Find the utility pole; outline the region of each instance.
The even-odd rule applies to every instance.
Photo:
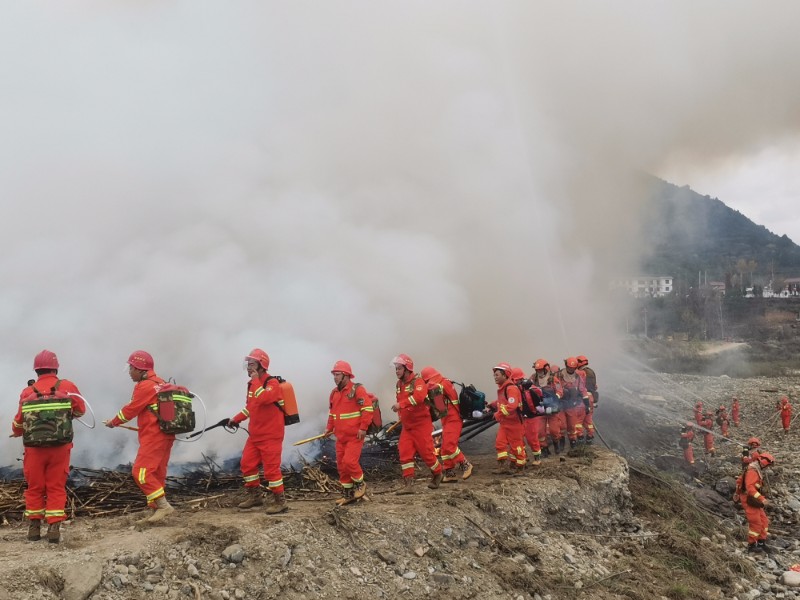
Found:
[[[647,308],[646,305],[643,309],[644,321],[644,332],[645,338],[648,338],[648,325],[647,312]]]

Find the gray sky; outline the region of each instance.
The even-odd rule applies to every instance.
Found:
[[[599,367],[614,356],[616,308],[604,295],[609,278],[636,268],[636,219],[643,191],[636,187],[635,172],[680,173],[699,191],[729,201],[724,190],[746,167],[725,174],[718,167],[772,147],[790,149],[800,126],[800,49],[796,30],[800,9],[796,2],[620,2],[607,6],[578,2],[237,2],[7,2],[0,10],[0,241],[0,336],[5,342],[0,365],[3,396],[14,399],[30,374],[31,358],[45,346],[60,354],[63,375],[77,382],[102,420],[111,416],[131,393],[123,361],[137,347],[153,352],[159,372],[188,385],[206,400],[210,422],[235,413],[243,403],[242,357],[255,345],[273,355],[273,371],[294,380],[304,412],[303,424],[288,431],[292,440],[321,430],[335,359],[348,359],[359,379],[391,405],[393,373],[388,361],[400,352],[491,391],[491,366],[505,360],[529,369],[533,359],[585,354]],[[132,433],[80,430],[77,462],[130,460]],[[240,449],[243,440],[221,434],[177,451],[179,457]],[[754,173],[745,178],[754,210],[779,180]],[[19,442],[0,441],[2,456],[17,456]],[[14,406],[6,403],[0,421],[10,422]],[[759,223],[759,216],[743,206],[735,206]]]

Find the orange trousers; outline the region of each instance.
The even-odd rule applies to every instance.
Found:
[[[399,458],[401,465],[402,474],[404,478],[415,476],[415,467],[414,458],[417,453],[434,474],[442,470],[442,466],[436,455],[432,436],[433,426],[431,419],[421,419],[416,421],[402,422],[402,428],[398,445]]]
[[[149,507],[154,508],[156,500],[165,495],[165,484],[168,464],[174,440],[174,436],[161,436],[151,440],[140,446],[132,468],[132,475],[137,485],[145,495]]]
[[[263,466],[264,475],[271,493],[276,494],[284,492],[284,486],[281,469],[282,450],[283,442],[282,438],[254,439],[251,435],[247,440],[243,449],[240,465],[245,487],[260,487],[259,466]]]
[[[336,452],[337,468],[339,475],[340,483],[346,488],[352,487],[354,482],[362,482],[364,477],[363,471],[360,465],[360,459],[364,442],[364,439],[358,440],[355,434],[341,436],[337,435],[336,444]]]
[[[70,454],[72,443],[60,446],[43,448],[29,447],[24,448],[23,473],[27,483],[27,488],[24,493],[26,508],[24,515],[31,520],[41,520],[46,519],[47,523],[53,523],[65,520],[65,507],[67,498],[66,489],[66,482],[69,474]]]

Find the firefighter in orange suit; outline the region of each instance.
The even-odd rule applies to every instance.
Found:
[[[702,426],[703,416],[703,406],[702,401],[698,401],[695,405],[694,410],[694,415],[695,421],[698,425]]]
[[[694,465],[695,463],[693,449],[693,443],[695,436],[694,427],[694,423],[690,422],[686,422],[681,432],[679,445],[683,450],[684,457],[688,465]]]
[[[737,397],[732,397],[732,404],[731,415],[734,427],[739,427],[740,421],[740,406],[739,401]]]
[[[287,510],[281,467],[285,426],[283,394],[277,379],[268,373],[270,358],[264,350],[255,347],[245,358],[245,367],[249,378],[245,408],[229,420],[229,426],[236,427],[245,420],[250,418],[249,433],[243,451],[240,463],[240,467],[248,497],[237,506],[243,510],[264,505],[258,466],[263,466],[263,470],[272,499],[265,509],[266,514],[279,514]]]
[[[331,372],[336,386],[331,392],[329,406],[329,416],[325,432],[325,436],[336,435],[336,459],[340,482],[343,488],[343,500],[340,504],[363,497],[367,489],[360,461],[363,446],[367,431],[373,420],[374,407],[363,385],[354,383],[352,369],[348,362],[339,360],[335,363]]]
[[[780,414],[781,423],[785,434],[788,434],[792,417],[792,407],[787,396],[782,396],[776,408]]]
[[[704,450],[706,455],[711,456],[715,455],[713,427],[713,413],[709,412],[706,412],[700,424],[700,427],[704,428],[703,436],[704,442]]]
[[[590,397],[585,387],[584,376],[577,371],[578,361],[576,357],[569,357],[564,360],[565,368],[559,373],[559,378],[563,391],[563,403],[566,408],[567,432],[571,447],[575,447],[579,439],[583,439],[584,430],[583,425],[586,409],[586,405],[589,401]]]
[[[167,501],[165,493],[165,486],[168,464],[175,436],[161,431],[158,419],[158,387],[166,382],[155,373],[153,357],[147,351],[137,350],[130,355],[127,362],[131,380],[135,383],[131,401],[120,409],[116,416],[112,419],[104,421],[105,426],[113,428],[137,418],[139,448],[131,470],[134,480],[145,495],[148,508],[153,511],[151,515],[142,520],[143,523],[156,523],[176,511]]]
[[[444,476],[443,483],[454,483],[459,481],[454,469],[459,468],[461,475],[461,479],[466,480],[472,475],[473,466],[461,450],[458,445],[463,426],[460,410],[460,404],[459,397],[451,380],[444,378],[434,367],[426,367],[421,370],[420,375],[427,384],[429,396],[441,395],[445,401],[447,412],[441,419],[442,429],[442,441],[440,451],[440,457],[443,462]]]
[[[763,470],[774,464],[774,457],[768,452],[762,451],[752,453],[752,460],[748,465],[741,483],[738,489],[741,503],[744,509],[748,523],[748,552],[768,552],[769,548],[766,545],[769,523],[765,510],[767,503],[763,487]]]
[[[25,517],[29,519],[28,540],[35,541],[41,539],[41,522],[46,519],[48,526],[47,538],[50,543],[60,542],[60,523],[65,520],[66,482],[69,471],[72,436],[71,419],[84,415],[86,407],[77,387],[71,381],[57,378],[59,363],[56,354],[48,350],[44,350],[34,357],[33,368],[39,378],[20,393],[19,408],[12,424],[12,437],[20,437],[25,433],[24,423],[29,422],[29,440],[23,439],[24,446],[23,471],[27,486],[25,493]],[[70,422],[58,430],[62,432],[61,438],[46,442],[37,441],[35,434],[31,432],[37,415],[44,417],[61,412],[60,418]],[[53,402],[36,402],[43,396],[52,396]],[[38,443],[54,444],[45,446]]]
[[[558,454],[564,446],[563,430],[561,424],[560,416],[558,412],[553,413],[554,406],[545,407],[544,423],[539,425],[539,439],[542,456],[546,458],[550,456],[548,436],[552,439],[555,453]],[[549,363],[544,359],[539,358],[533,364],[534,374],[531,379],[532,383],[541,390],[543,397],[547,399],[558,408],[562,393],[559,381],[551,371]],[[551,399],[555,397],[555,403]]]
[[[511,378],[514,384],[520,387],[523,405],[527,404],[533,416],[529,417],[521,412],[523,419],[524,438],[531,449],[531,465],[538,467],[541,463],[541,430],[545,422],[542,417],[544,410],[541,404],[541,390],[530,381],[525,378],[524,371],[516,366],[512,371]]]
[[[578,363],[578,372],[585,374],[584,383],[587,391],[590,396],[589,400],[585,404],[586,409],[583,424],[585,439],[587,444],[593,443],[594,433],[593,415],[599,401],[599,392],[597,386],[597,381],[596,374],[593,369],[588,366],[589,362],[587,356],[581,355],[577,357]]]
[[[521,394],[520,388],[513,384],[511,377],[513,368],[507,363],[500,363],[492,369],[495,382],[498,387],[497,400],[489,405],[494,411],[494,418],[498,421],[499,425],[495,446],[497,454],[498,468],[492,473],[499,474],[522,474],[527,460],[524,439],[524,428],[520,412]]]
[[[400,354],[391,361],[397,377],[396,390],[396,402],[391,409],[398,414],[402,426],[398,447],[404,486],[397,494],[413,494],[415,468],[414,457],[416,453],[431,470],[432,476],[428,488],[437,489],[443,478],[443,468],[436,455],[432,437],[433,427],[429,406],[426,401],[428,394],[427,386],[422,378],[414,372],[414,362],[408,355]]]

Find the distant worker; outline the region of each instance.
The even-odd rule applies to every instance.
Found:
[[[706,412],[700,425],[704,430],[703,435],[705,456],[715,456],[714,438],[713,429],[713,413],[709,412]]]
[[[766,545],[769,523],[765,510],[768,502],[764,494],[763,477],[763,470],[773,465],[775,461],[774,457],[768,452],[762,451],[753,454],[753,459],[749,464],[738,488],[741,504],[744,509],[748,523],[747,552],[769,552],[770,550]]]
[[[511,380],[512,368],[508,363],[500,363],[492,369],[497,388],[497,399],[489,405],[494,411],[494,418],[498,421],[499,426],[495,444],[497,454],[498,468],[492,473],[497,474],[522,474],[526,463],[526,458],[525,444],[523,439],[524,429],[520,415],[521,391]]]
[[[693,442],[695,437],[694,426],[693,422],[687,422],[681,430],[679,446],[683,449],[684,458],[687,463],[692,466],[695,464],[693,448]]]
[[[563,403],[565,407],[567,426],[567,434],[572,448],[574,448],[579,440],[583,440],[584,434],[583,423],[586,412],[586,405],[590,399],[586,389],[583,376],[577,372],[578,364],[577,358],[569,357],[564,360],[565,367],[558,376],[563,390]]]
[[[599,397],[596,375],[595,371],[588,366],[589,362],[587,356],[581,355],[577,357],[578,363],[578,370],[585,374],[585,386],[590,396],[590,400],[586,404],[586,412],[583,423],[584,434],[587,444],[592,444],[594,437],[594,427],[593,420],[594,412],[598,405]]]
[[[153,514],[140,521],[144,523],[155,523],[176,512],[166,499],[165,486],[168,464],[175,436],[161,431],[157,412],[152,408],[158,405],[157,387],[166,382],[155,373],[153,357],[147,351],[137,350],[130,355],[127,362],[129,377],[135,383],[131,401],[120,409],[115,418],[103,422],[108,427],[117,427],[137,418],[139,448],[132,469],[132,476],[146,498],[147,505]]]
[[[776,408],[780,414],[781,423],[783,428],[784,434],[788,434],[792,418],[792,407],[787,396],[782,396]]]
[[[541,444],[540,440],[541,430],[545,422],[543,418],[544,408],[541,403],[542,399],[541,390],[530,381],[525,378],[524,371],[520,368],[514,367],[512,371],[511,379],[515,385],[519,386],[522,398],[520,413],[523,423],[523,436],[531,449],[531,466],[537,466],[541,465]]]
[[[703,404],[700,400],[695,404],[694,411],[694,418],[697,425],[701,425],[703,420]]]
[[[549,363],[544,359],[539,358],[533,363],[534,373],[531,380],[542,392],[545,415],[544,423],[538,425],[540,434],[539,440],[542,456],[546,458],[550,456],[549,444],[551,439],[554,449],[554,453],[558,454],[565,447],[564,434],[559,413],[562,391],[558,380],[551,371]]]
[[[456,468],[460,471],[462,480],[468,479],[472,474],[473,466],[458,446],[463,426],[460,410],[460,404],[459,397],[451,380],[444,377],[434,367],[426,367],[421,370],[420,374],[427,386],[429,399],[440,398],[447,412],[440,418],[442,427],[442,441],[440,451],[440,458],[443,463],[444,475],[442,483],[457,483],[459,479],[456,474]]]
[[[720,426],[721,432],[722,437],[727,438],[729,433],[729,419],[725,405],[720,405],[716,412],[716,423]]]
[[[75,384],[68,380],[58,378],[59,361],[55,353],[44,349],[34,357],[33,368],[38,377],[36,381],[30,380],[27,387],[20,394],[19,407],[12,425],[12,437],[23,437],[24,454],[23,463],[23,472],[27,485],[25,492],[25,517],[30,520],[27,537],[31,542],[41,539],[41,524],[44,519],[48,524],[47,538],[49,543],[60,543],[60,523],[66,519],[65,509],[67,497],[66,484],[70,468],[70,457],[73,435],[72,419],[84,415],[86,407]]]
[[[242,452],[240,467],[247,496],[237,507],[243,510],[263,506],[264,502],[259,471],[259,467],[263,467],[263,474],[270,492],[271,500],[264,510],[266,514],[279,514],[288,510],[281,468],[283,443],[285,432],[285,414],[283,393],[278,379],[268,373],[270,358],[266,352],[259,348],[254,348],[244,359],[244,367],[249,377],[245,407],[229,420],[229,426],[236,428],[245,420],[250,419],[249,433]]]
[[[343,499],[338,503],[343,504],[362,498],[367,490],[360,462],[364,442],[369,426],[373,421],[374,405],[363,385],[353,382],[352,368],[347,361],[336,361],[331,371],[335,385],[330,395],[329,406],[329,416],[325,432],[327,436],[336,435],[336,457],[339,480],[343,490]]]
[[[433,424],[427,400],[428,390],[424,381],[414,370],[413,360],[407,354],[399,354],[392,361],[397,379],[396,388],[396,402],[391,409],[397,413],[402,427],[398,444],[398,451],[404,485],[396,494],[413,494],[415,477],[415,455],[419,455],[421,459],[431,470],[431,479],[428,485],[429,489],[438,489],[443,478],[443,468],[436,455],[432,437]]]
[[[733,397],[732,400],[731,416],[733,423],[734,427],[739,427],[740,423],[740,406],[739,401],[737,397]]]

